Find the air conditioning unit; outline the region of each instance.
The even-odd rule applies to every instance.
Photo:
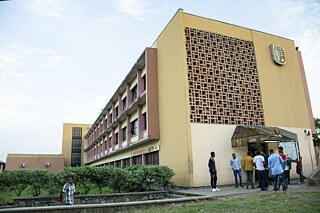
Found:
[[[26,164],[25,163],[21,163],[19,164],[20,168],[22,168],[26,167]]]
[[[49,167],[50,166],[50,162],[45,162],[44,166],[45,164],[45,167]]]

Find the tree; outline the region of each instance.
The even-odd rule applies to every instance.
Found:
[[[39,196],[41,193],[42,189],[47,189],[48,180],[49,178],[48,171],[46,170],[28,170],[27,174],[28,176],[29,177],[25,177],[28,181],[29,182],[30,190],[32,194],[32,196]]]
[[[11,171],[4,171],[2,174],[2,181],[4,182],[3,186],[4,185],[11,191],[15,193],[17,197],[20,197],[21,193],[29,186],[28,175],[28,171],[26,170],[15,170]]]
[[[315,117],[314,120],[316,131],[316,133],[312,135],[313,137],[314,146],[319,146],[320,144],[320,118]]]

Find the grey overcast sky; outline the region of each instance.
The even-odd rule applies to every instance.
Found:
[[[185,12],[293,39],[302,52],[314,116],[320,117],[319,84],[320,76],[320,4],[319,0],[217,0],[160,0],[48,0],[14,0],[10,1],[0,1],[0,160],[6,160],[7,153],[61,153],[62,129],[63,123],[93,123],[137,59],[145,48],[151,45],[178,9],[182,8]]]

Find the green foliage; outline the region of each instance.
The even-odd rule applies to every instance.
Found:
[[[109,180],[110,181],[109,184],[110,188],[111,188],[118,192],[129,191],[128,188],[130,185],[129,181],[131,180],[130,177],[130,173],[127,169],[121,168],[113,168],[112,174],[110,175]]]
[[[311,135],[313,136],[314,147],[315,146],[319,146],[320,144],[320,118],[314,118],[314,121],[316,130],[316,134]]]
[[[93,184],[94,184],[98,187],[100,195],[101,194],[103,193],[103,188],[110,185],[110,178],[112,174],[113,170],[113,168],[109,167],[93,167],[92,170],[92,174],[91,172],[90,178]]]
[[[50,173],[48,176],[47,187],[47,191],[50,196],[52,196],[56,195],[56,196],[60,195],[61,190],[64,183],[66,179],[65,179],[61,173]]]
[[[79,167],[68,167],[64,169],[61,173],[65,180],[66,180],[68,176],[74,177],[73,178],[74,182],[76,186],[76,190],[82,194],[89,194],[90,190],[93,186],[93,184],[91,180],[91,176],[93,172],[93,167],[83,166]]]
[[[44,170],[24,170],[28,172],[27,173],[28,185],[30,186],[30,190],[32,194],[32,196],[37,196],[41,194],[41,190],[44,189],[46,189],[48,182],[49,178],[48,171]]]
[[[156,167],[152,168],[154,169],[156,174],[154,179],[156,183],[157,183],[165,189],[167,189],[174,184],[173,183],[171,180],[171,178],[176,174],[173,171],[173,170],[166,166],[162,166],[160,167]]]
[[[151,190],[153,186],[160,187],[166,189],[172,185],[171,179],[174,173],[171,169],[166,166],[152,165],[136,165],[136,166],[125,168],[99,167],[90,167],[86,166],[78,167],[69,167],[58,173],[49,173],[43,170],[23,170],[5,171],[0,174],[0,191],[10,192],[14,192],[16,196],[27,195],[36,196],[47,193],[51,196],[60,194],[62,188],[69,176],[73,177],[76,186],[76,190],[82,194],[97,193],[124,192],[142,191]]]
[[[129,167],[128,170],[131,174],[130,175],[131,186],[127,188],[131,191],[141,191],[150,190],[152,189],[151,185],[157,185],[166,189],[174,184],[171,182],[171,178],[175,175],[174,174],[173,170],[172,170],[166,166],[148,165],[135,165],[137,166]]]
[[[29,176],[28,174],[29,170],[17,170],[13,171],[5,171],[1,174],[2,178],[1,178],[6,188],[10,191],[15,193],[16,195],[16,196],[20,197],[21,193],[29,186],[29,182],[28,178]]]

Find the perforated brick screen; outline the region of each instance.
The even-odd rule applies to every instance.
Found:
[[[187,57],[189,90],[190,110],[190,122],[199,123],[227,124],[242,125],[263,125],[264,121],[259,81],[254,49],[252,42],[221,35],[214,33],[196,29],[189,28],[185,28]]]

